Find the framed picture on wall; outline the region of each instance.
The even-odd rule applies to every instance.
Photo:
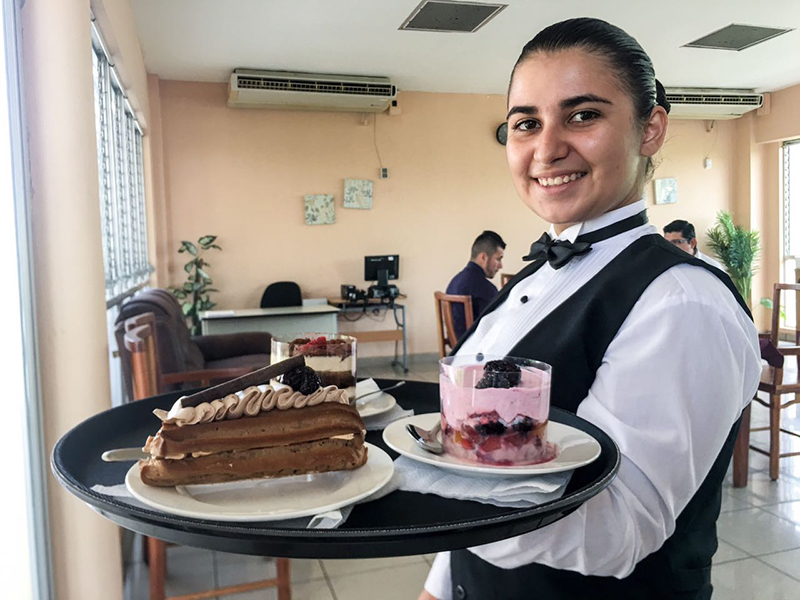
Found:
[[[672,204],[677,203],[677,178],[663,178],[661,179],[655,179],[655,204],[659,205],[664,204]]]
[[[370,180],[346,179],[345,178],[343,208],[366,209],[371,209],[373,198],[373,182]]]
[[[305,213],[305,223],[308,225],[316,225],[333,224],[335,221],[334,195],[307,195],[304,197]]]

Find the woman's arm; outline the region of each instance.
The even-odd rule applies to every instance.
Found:
[[[603,576],[626,577],[640,560],[660,548],[675,529],[675,521],[702,483],[742,409],[756,391],[761,371],[756,329],[726,288],[711,274],[692,266],[673,268],[655,280],[639,300],[608,349],[589,394],[580,406],[577,414],[599,426],[616,441],[623,456],[618,476],[612,484],[569,516],[545,528],[515,538],[471,549],[476,555],[501,568],[512,568],[535,562],[556,568]]]

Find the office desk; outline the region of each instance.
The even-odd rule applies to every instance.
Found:
[[[359,344],[364,343],[394,341],[394,358],[391,364],[402,366],[404,372],[408,372],[407,334],[406,327],[406,314],[404,305],[396,303],[385,303],[378,299],[368,299],[355,302],[350,302],[341,298],[328,298],[328,303],[339,310],[341,314],[361,313],[375,309],[387,311],[392,310],[396,328],[376,331],[349,331],[345,333],[356,338]],[[402,342],[402,362],[398,356],[398,342]]]
[[[341,310],[328,304],[314,305],[258,309],[224,310],[206,311],[199,313],[203,334],[219,334],[255,331],[266,331],[274,336],[285,335],[292,335],[307,332],[323,332],[338,333],[337,315]]]

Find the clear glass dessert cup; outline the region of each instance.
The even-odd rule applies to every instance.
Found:
[[[271,365],[299,354],[304,355],[306,365],[315,370],[321,379],[322,386],[334,385],[346,391],[352,405],[355,401],[356,369],[356,338],[347,335],[328,333],[303,333],[285,336],[273,336],[271,344]]]
[[[442,440],[445,452],[460,460],[492,466],[515,466],[535,464],[552,460],[557,452],[555,445],[547,442],[547,429],[549,414],[552,367],[548,364],[530,359],[477,354],[472,356],[447,357],[440,360],[440,387]]]

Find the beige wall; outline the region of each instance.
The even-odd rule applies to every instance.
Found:
[[[91,57],[89,0],[62,0],[56,3],[27,2],[23,9],[23,51],[27,129],[31,166],[33,239],[38,346],[45,442],[48,457],[56,441],[78,422],[109,407],[109,391],[102,250]],[[62,489],[51,475],[47,480],[55,591],[58,599],[111,600],[122,597],[119,529]]]
[[[182,256],[176,253],[180,240],[216,233],[224,250],[210,257],[219,308],[256,307],[265,284],[275,280],[296,279],[307,297],[334,296],[343,282],[363,286],[363,255],[397,253],[401,255],[400,289],[408,296],[411,353],[436,352],[432,292],[444,289],[451,277],[467,263],[470,243],[484,229],[495,229],[508,243],[505,273],[518,271],[529,246],[546,225],[519,201],[511,184],[503,148],[494,141],[494,130],[504,117],[505,97],[458,94],[403,93],[400,97],[402,115],[377,115],[376,131],[372,115],[364,125],[360,114],[231,109],[226,104],[227,92],[224,84],[160,81],[150,106],[159,105],[162,126],[164,183],[171,283],[183,281]],[[680,202],[672,206],[651,206],[651,222],[660,227],[677,218],[691,219],[702,233],[711,225],[717,210],[731,208],[735,194],[736,128],[731,122],[719,122],[710,133],[704,121],[675,121],[671,125],[656,177],[678,177]],[[303,225],[303,194],[335,194],[337,224],[326,226]],[[367,211],[342,209],[343,179],[350,177],[374,180],[374,209]],[[373,134],[391,178],[380,181]],[[391,345],[371,344],[364,353],[390,353]],[[702,168],[706,155],[713,159],[712,170]],[[358,327],[378,327],[368,321]],[[652,198],[652,183],[646,193]]]
[[[772,142],[800,138],[800,84],[770,94],[770,102],[769,111],[759,111],[767,113],[756,117],[754,127],[755,127],[754,138],[756,143]]]

